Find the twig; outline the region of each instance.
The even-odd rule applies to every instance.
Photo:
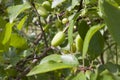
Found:
[[[102,64],[106,63],[104,61],[104,53],[100,53],[102,54],[100,56],[101,64]]]
[[[47,42],[45,33],[42,27],[40,16],[35,6],[34,2],[31,2],[31,6],[32,6],[38,18],[38,25],[40,28],[44,37],[44,41],[45,41],[46,48],[48,48],[48,43]]]
[[[103,53],[108,49],[109,49],[114,45],[117,43],[112,43],[112,44],[108,46],[108,47],[104,49],[102,53]]]
[[[37,45],[42,38],[43,34],[39,33],[37,37],[34,41],[34,43],[33,41],[34,45]]]
[[[78,12],[82,9],[83,5],[82,6],[83,0],[80,0],[80,3],[79,8],[77,12]]]
[[[105,63],[104,60],[104,52],[108,49],[112,47],[112,46],[116,44],[114,43],[112,43],[112,44],[108,46],[108,47],[104,49],[100,56],[101,63],[104,64]]]
[[[37,57],[35,58],[39,60],[40,60],[44,57],[47,56],[47,52],[53,48],[49,47],[45,49],[44,52]]]
[[[33,66],[34,65],[39,61],[46,56],[47,56],[47,52],[53,48],[49,47],[45,49],[44,52],[39,55],[37,55],[39,56],[31,59],[30,57],[29,62],[31,60],[35,62],[32,62],[32,64],[26,67],[21,73],[21,74],[16,77],[16,80],[21,80],[21,78],[25,76],[31,69]],[[25,59],[25,63],[26,62],[29,60]],[[33,60],[37,59],[36,60],[36,61]],[[32,55],[31,54],[31,56],[32,56]]]

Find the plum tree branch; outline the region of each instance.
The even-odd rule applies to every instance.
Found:
[[[83,5],[82,6],[83,0],[80,0],[80,4],[77,12],[78,12],[82,9]]]
[[[36,14],[36,15],[38,18],[38,25],[40,28],[42,32],[44,39],[44,43],[45,41],[46,48],[48,48],[48,43],[47,42],[45,33],[43,29],[41,21],[40,16],[35,6],[34,2],[31,2],[31,5],[33,9]]]
[[[113,43],[110,45],[108,45],[108,47],[104,49],[100,56],[101,63],[104,64],[105,63],[104,60],[104,52],[108,49],[109,49],[114,45],[117,43]]]
[[[45,49],[41,54],[34,58],[33,56],[32,58],[30,57],[35,55],[33,54],[32,54],[25,59],[21,61],[23,64],[21,66],[23,67],[24,66],[23,63],[24,65],[27,61],[28,62],[32,60],[32,64],[28,66],[21,71],[21,75],[20,73],[16,78],[16,80],[21,80],[21,78],[25,76],[31,69],[36,63],[46,56],[48,51],[52,49],[53,48],[49,47]],[[34,60],[35,60],[35,61],[34,62]],[[22,61],[23,61],[24,62],[22,62]]]

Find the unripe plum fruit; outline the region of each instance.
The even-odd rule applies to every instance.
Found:
[[[51,45],[55,47],[60,45],[65,39],[65,33],[61,31],[57,33],[53,38],[51,42]]]

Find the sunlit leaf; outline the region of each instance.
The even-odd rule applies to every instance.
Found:
[[[93,73],[93,71],[90,76],[90,80],[97,80],[98,74],[97,72]]]
[[[27,16],[26,16],[23,18],[22,19],[17,26],[17,29],[20,30],[21,30],[27,18]]]
[[[12,6],[8,7],[7,12],[8,10],[9,18],[10,22],[12,23],[19,14],[25,10],[30,8],[30,7],[29,3],[24,3],[24,4]]]
[[[83,45],[83,54],[82,55],[84,59],[85,57],[85,56],[87,53],[90,41],[93,36],[97,31],[103,27],[105,26],[103,25],[94,25],[96,26],[91,27],[88,31],[85,37]]]
[[[2,44],[6,44],[9,40],[11,36],[12,30],[12,28],[14,24],[12,23],[7,23],[4,30],[2,34],[4,34],[2,36],[3,40],[2,38]]]
[[[80,0],[72,0],[72,6],[70,7],[74,8],[77,4],[78,6],[80,2]]]
[[[83,72],[79,72],[72,80],[87,80],[85,74]]]
[[[78,60],[77,59],[74,55],[68,54],[69,55],[65,54],[67,55],[62,55],[61,58],[63,63],[73,66],[78,66],[79,64]]]
[[[71,46],[73,42],[73,35],[72,37],[73,34],[74,22],[75,21],[71,20],[69,25],[68,34],[68,40],[70,44]]]
[[[53,62],[49,62],[47,63],[38,65],[33,68],[27,75],[27,76],[31,76],[37,74],[44,73],[57,70],[62,69],[68,68],[72,68],[72,66],[66,64]]]
[[[52,55],[47,56],[41,60],[40,64],[46,63],[50,61],[61,62],[61,55],[56,54],[52,54]]]
[[[114,6],[107,1],[105,0],[99,0],[100,2],[100,11],[102,12],[103,16],[104,19],[108,27],[108,29],[116,42],[120,45],[120,34],[119,29],[120,31],[120,25],[119,27],[120,23],[120,9],[115,6]]]
[[[10,44],[12,46],[16,48],[18,48],[23,49],[27,47],[27,43],[26,39],[19,35],[14,33],[14,34],[11,35]]]
[[[66,0],[53,0],[52,4],[52,8],[54,8]]]
[[[89,57],[90,55],[90,59],[92,59],[92,60],[99,56],[101,53],[104,47],[104,41],[103,37],[99,31],[98,32],[94,34],[89,43],[88,52]],[[77,28],[79,34],[84,41],[84,37],[85,38],[87,32],[89,29],[89,25],[87,25],[87,22],[83,20],[79,22]],[[95,48],[95,46],[96,46],[96,47]]]

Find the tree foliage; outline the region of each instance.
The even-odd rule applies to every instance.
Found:
[[[120,31],[119,33],[120,27],[120,0],[0,0],[0,80],[120,80],[120,53],[119,49],[120,43]]]

